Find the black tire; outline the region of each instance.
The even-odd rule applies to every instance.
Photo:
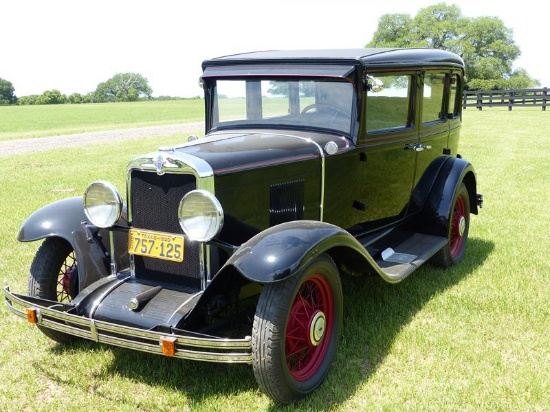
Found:
[[[253,370],[260,387],[266,394],[279,403],[288,403],[304,397],[313,391],[324,381],[336,353],[342,327],[343,309],[343,299],[341,281],[337,267],[328,255],[321,255],[292,277],[281,282],[264,285],[260,296],[253,325],[252,338]]]
[[[470,223],[470,200],[468,190],[462,182],[455,194],[453,202],[451,215],[449,219],[447,232],[448,242],[432,259],[432,263],[438,266],[446,268],[456,265],[462,260],[466,247]]]
[[[28,292],[29,296],[41,298],[64,303],[69,302],[75,297],[78,292],[78,276],[76,256],[72,247],[68,242],[60,238],[48,238],[42,243],[35,256],[31,265],[28,283]],[[58,331],[39,326],[37,327],[48,337],[60,343],[67,343],[73,341],[78,338]]]

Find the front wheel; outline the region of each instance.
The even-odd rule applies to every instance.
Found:
[[[328,255],[323,255],[315,259],[297,274],[281,282],[265,285],[260,296],[254,320],[252,336],[253,369],[257,381],[262,390],[277,402],[288,403],[307,395],[317,388],[325,379],[336,352],[342,327],[343,307],[343,297],[340,277],[337,267]]]
[[[433,263],[438,266],[447,268],[456,265],[462,260],[465,250],[468,236],[470,221],[470,200],[468,190],[462,182],[455,195],[451,215],[449,218],[447,231],[448,243],[433,257]]]
[[[69,302],[75,297],[78,292],[78,273],[76,255],[71,245],[63,239],[59,238],[47,238],[42,244],[38,250],[31,265],[30,273],[28,281],[28,292],[29,296],[65,303]],[[54,340],[61,343],[67,343],[75,339],[75,337],[58,331],[38,326],[45,335]]]

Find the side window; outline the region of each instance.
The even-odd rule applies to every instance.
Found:
[[[366,106],[366,125],[367,133],[382,131],[388,131],[394,129],[402,129],[411,125],[411,117],[409,112],[411,91],[411,75],[388,75],[379,74],[370,78],[371,88],[367,93]]]
[[[427,72],[424,77],[423,100],[422,123],[426,123],[436,121],[445,118],[446,116],[444,112],[444,102],[446,79],[446,75],[443,73],[433,73]]]
[[[451,75],[450,78],[450,91],[449,95],[448,108],[447,112],[454,117],[459,115],[460,111],[460,107],[461,101],[457,99],[457,92],[460,84],[459,83],[460,80],[458,75]]]

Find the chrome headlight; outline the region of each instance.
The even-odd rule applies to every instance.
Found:
[[[83,199],[85,213],[90,222],[94,225],[101,228],[105,228],[113,226],[119,218],[122,212],[123,203],[120,195],[116,188],[110,183],[101,181],[97,181],[89,185],[85,191]]]
[[[191,240],[200,241],[208,241],[217,235],[220,231],[223,225],[224,215],[221,205],[215,196],[204,190],[195,190],[186,194],[180,202],[178,213],[179,223],[185,233]]]

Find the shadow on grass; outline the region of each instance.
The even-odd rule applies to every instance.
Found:
[[[345,324],[337,357],[324,384],[310,396],[294,404],[285,406],[273,404],[270,409],[280,411],[302,410],[321,410],[343,402],[352,396],[356,391],[377,369],[387,356],[398,333],[433,297],[458,284],[484,262],[495,246],[492,242],[470,238],[465,258],[461,264],[451,269],[440,269],[427,265],[421,268],[401,284],[391,285],[378,278],[368,277],[344,278]],[[179,360],[113,347],[114,359],[108,369],[107,374],[124,376],[152,386],[162,386],[181,391],[192,406],[199,405],[205,400],[222,396],[237,396],[241,393],[255,391],[252,397],[260,395],[251,367],[247,365],[229,365]],[[98,346],[90,342],[80,342],[69,347],[82,350]],[[61,353],[68,347],[58,345],[52,351]]]

